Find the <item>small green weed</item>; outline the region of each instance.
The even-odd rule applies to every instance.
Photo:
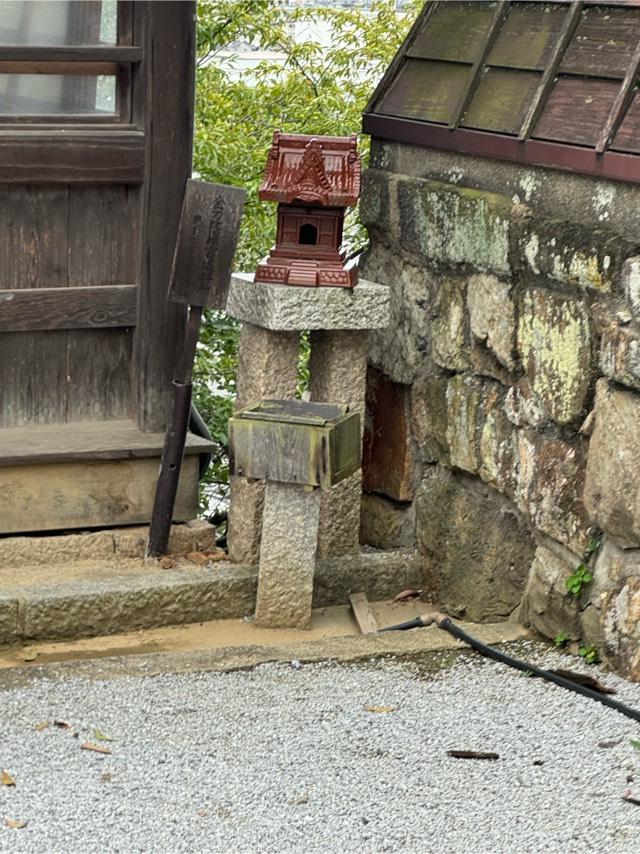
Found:
[[[566,646],[569,640],[568,635],[564,631],[560,631],[553,639],[554,645],[558,648],[562,648]]]
[[[584,659],[587,664],[594,665],[600,662],[600,657],[597,648],[593,645],[589,645],[587,646],[580,646],[578,650],[578,654]]]
[[[583,588],[591,582],[593,578],[592,574],[585,563],[581,563],[567,579],[565,583],[567,588],[571,594],[577,597],[581,592]]]

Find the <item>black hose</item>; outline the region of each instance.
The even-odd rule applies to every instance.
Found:
[[[549,671],[539,668],[534,665],[512,657],[478,640],[453,623],[449,618],[438,615],[434,618],[420,617],[408,622],[385,628],[379,631],[403,630],[427,625],[431,622],[435,622],[438,626],[460,640],[466,643],[482,655],[526,673],[530,675],[539,677],[572,691],[597,701],[606,706],[613,709],[637,722],[640,722],[640,712],[624,705],[603,694]]]
[[[406,630],[420,627],[424,626],[421,616],[414,619],[400,624],[380,629],[379,628],[379,632],[384,632],[398,630]]]

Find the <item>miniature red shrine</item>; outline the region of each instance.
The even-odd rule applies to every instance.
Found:
[[[345,208],[356,203],[360,190],[360,160],[357,150],[357,137],[316,137],[301,135],[286,135],[275,131],[263,182],[259,192],[259,199],[279,202],[276,244],[267,259],[257,266],[255,282],[310,286],[354,287],[357,280],[357,268],[346,268],[344,253],[340,252]]]

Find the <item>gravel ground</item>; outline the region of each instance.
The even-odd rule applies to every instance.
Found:
[[[0,851],[13,852],[346,852],[418,851],[423,852],[636,852],[640,850],[640,808],[620,798],[635,773],[640,795],[640,754],[629,741],[640,738],[640,725],[594,702],[502,666],[465,654],[451,668],[432,673],[416,663],[380,661],[362,665],[263,665],[251,671],[116,679],[102,683],[76,679],[59,682],[39,681],[28,688],[1,692],[0,766],[15,778],[16,786],[0,785]],[[518,644],[518,653],[546,666],[580,666],[532,643]],[[640,708],[640,688],[608,674],[600,677],[618,690],[617,699]],[[452,748],[499,752],[499,761],[460,760],[446,754]],[[106,756],[80,749],[85,739],[111,748]],[[69,729],[33,726],[54,719],[71,723]],[[23,829],[8,829],[5,819],[29,822]],[[99,741],[96,730],[114,741]]]

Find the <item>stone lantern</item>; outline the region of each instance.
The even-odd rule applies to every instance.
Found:
[[[346,267],[341,247],[345,208],[356,204],[360,190],[360,160],[357,150],[357,137],[315,137],[304,135],[287,135],[275,131],[263,182],[259,192],[259,199],[278,202],[278,215],[276,244],[267,259],[258,265],[254,282],[308,286],[353,287],[357,280],[357,267]]]

